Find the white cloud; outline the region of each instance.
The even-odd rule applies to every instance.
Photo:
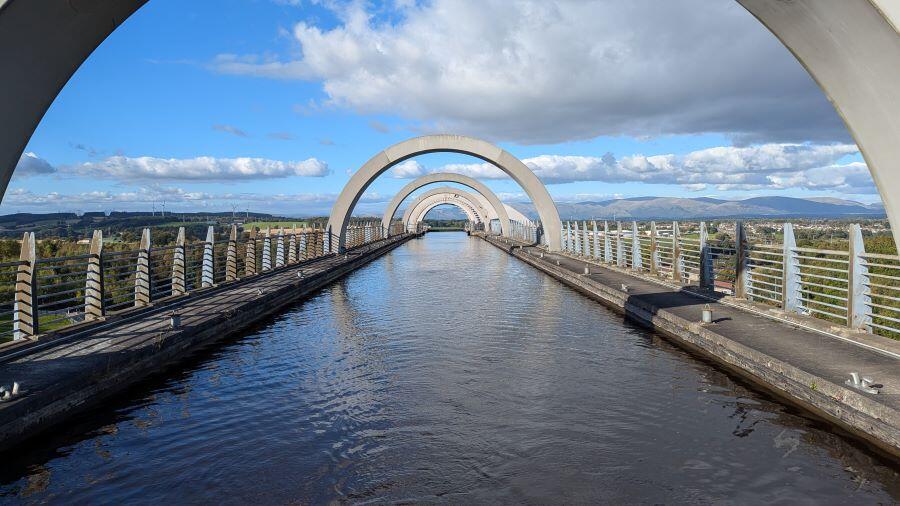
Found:
[[[543,155],[522,160],[546,184],[553,184],[583,181],[598,181],[610,183],[642,182],[649,184],[678,184],[690,191],[700,191],[712,186],[721,190],[779,189],[796,188],[845,191],[852,193],[877,193],[865,163],[838,164],[841,158],[858,153],[858,148],[851,144],[816,145],[810,144],[764,144],[745,147],[723,146],[694,151],[683,155],[667,154],[647,156],[635,155],[618,159],[609,153],[601,157],[553,155]],[[507,179],[505,173],[488,163],[450,164],[430,170],[412,159],[392,169],[392,176],[398,178],[414,178],[432,172],[447,172],[464,174],[479,179]]]
[[[321,177],[326,176],[330,173],[327,163],[313,158],[298,162],[273,160],[261,158],[227,158],[201,157],[185,159],[113,156],[97,162],[88,162],[64,167],[66,173],[89,177],[97,177],[121,180],[156,180],[227,181],[259,179],[284,178],[294,176]]]
[[[56,168],[33,152],[26,152],[21,155],[14,171],[14,177],[19,178],[28,177],[38,175],[46,175],[56,173]]]
[[[435,0],[428,2],[395,2],[392,16],[365,2],[326,2],[342,20],[336,27],[325,29],[308,22],[297,23],[292,32],[300,58],[222,54],[210,64],[217,72],[273,78],[321,81],[329,105],[365,112],[396,114],[411,119],[422,130],[441,130],[525,143],[543,143],[610,135],[642,136],[723,132],[743,143],[768,141],[845,140],[850,137],[833,108],[789,52],[737,2],[711,2],[707,0],[516,0]]]

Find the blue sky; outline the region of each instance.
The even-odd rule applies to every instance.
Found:
[[[385,146],[422,133],[443,132],[480,136],[499,144],[531,165],[558,200],[594,200],[645,195],[738,198],[760,195],[831,196],[876,203],[879,198],[851,139],[823,95],[782,46],[736,4],[693,10],[694,0],[616,2],[524,1],[514,10],[501,0],[445,0],[377,3],[292,0],[151,0],[96,50],[53,103],[30,142],[0,212],[51,212],[61,210],[148,210],[165,205],[172,211],[247,209],[289,215],[324,215],[352,172]],[[451,167],[483,178],[509,201],[524,199],[516,185],[473,159],[457,155],[429,155],[379,178],[358,211],[376,214],[410,176]]]

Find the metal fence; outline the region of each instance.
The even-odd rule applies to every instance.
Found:
[[[84,254],[54,258],[37,258],[34,233],[25,233],[19,261],[0,263],[0,341],[26,338],[81,322],[95,320],[130,308],[146,306],[156,301],[229,282],[323,256],[337,239],[321,229],[281,229],[261,231],[255,228],[241,235],[234,225],[228,237],[216,237],[213,227],[209,227],[205,241],[186,242],[184,228],[180,229],[174,245],[153,246],[149,229],[144,229],[138,249],[104,251],[103,233],[96,230]],[[380,224],[366,222],[350,224],[345,235],[347,251],[384,239],[386,235]]]
[[[710,238],[706,223],[674,223],[658,226],[657,222],[564,222],[562,229],[562,249],[570,255],[651,274],[683,284],[695,283],[704,289],[717,291],[833,322],[850,328],[898,338],[900,334],[900,256],[865,252],[861,226],[851,224],[847,251],[797,246],[792,223],[784,223],[781,244],[756,242],[747,237],[744,223],[736,222],[733,229]]]

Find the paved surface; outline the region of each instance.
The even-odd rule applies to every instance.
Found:
[[[39,427],[43,428],[73,409],[93,402],[91,396],[101,397],[149,374],[161,370],[163,366],[198,344],[220,338],[243,328],[322,287],[339,277],[388,251],[406,240],[401,238],[362,248],[346,256],[329,256],[253,277],[225,288],[185,299],[176,308],[181,317],[181,327],[170,329],[171,309],[144,314],[132,320],[108,325],[98,324],[95,331],[68,339],[60,338],[24,356],[0,363],[0,384],[9,385],[15,380],[22,386],[22,395],[7,402],[0,402],[0,447],[12,446],[6,442]]]

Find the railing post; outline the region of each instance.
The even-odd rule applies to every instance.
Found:
[[[308,230],[305,226],[300,234],[299,244],[298,261],[303,261],[309,259],[308,244]]]
[[[608,264],[612,262],[612,256],[611,241],[609,235],[609,230],[608,221],[604,221],[604,262]]]
[[[602,256],[600,248],[599,235],[597,224],[596,220],[593,220],[592,228],[593,230],[593,254],[594,258],[598,260],[602,260]]]
[[[88,260],[85,291],[85,321],[92,321],[102,318],[104,314],[103,293],[103,278],[102,257],[103,241],[102,230],[94,230],[90,245],[90,257]]]
[[[747,267],[745,229],[742,220],[735,222],[735,270],[734,295],[738,298],[746,298],[749,271]]]
[[[261,268],[263,272],[269,271],[272,267],[271,254],[271,229],[267,227],[263,241],[262,262]]]
[[[617,224],[616,245],[616,262],[617,266],[622,267],[626,267],[626,262],[624,256],[624,243],[622,233],[622,222],[618,220]]]
[[[855,330],[867,330],[868,326],[872,321],[870,314],[871,293],[867,266],[864,261],[865,247],[860,225],[854,224],[850,226],[849,247],[848,300],[848,325]]]
[[[201,275],[201,287],[206,288],[214,285],[214,227],[209,225],[204,245]]]
[[[297,228],[295,223],[289,236],[288,245],[288,264],[293,264],[297,262]]]
[[[185,250],[186,236],[184,227],[179,227],[175,247],[173,251],[172,286],[172,296],[178,296],[183,295],[187,292],[186,287],[186,252]]]
[[[14,315],[14,339],[19,340],[39,334],[38,300],[36,266],[36,248],[34,232],[26,232],[23,237],[20,253],[20,264],[17,269],[16,280]]]
[[[245,268],[245,276],[248,276],[257,274],[257,247],[258,227],[252,227],[249,232],[246,245]]]
[[[673,251],[672,255],[673,269],[673,280],[681,283],[683,279],[684,266],[683,261],[684,259],[682,253],[680,240],[681,241],[680,227],[677,221],[673,221]]]
[[[233,224],[230,231],[226,255],[226,266],[225,281],[228,282],[234,281],[238,279],[237,256],[237,225]]]
[[[150,228],[144,228],[142,234],[137,260],[135,276],[134,291],[134,303],[135,307],[142,307],[150,304],[151,300],[150,252],[151,243],[150,232]]]
[[[640,239],[638,232],[638,227],[636,221],[632,221],[632,270],[642,270],[643,266],[641,250]]]
[[[563,234],[563,251],[569,252],[569,247],[570,225],[568,221],[567,221],[564,228],[562,232]]]
[[[573,254],[578,255],[582,253],[581,239],[581,235],[579,232],[579,228],[578,223],[576,220],[573,224],[574,245]]]
[[[658,234],[655,221],[651,221],[650,254],[650,270],[651,274],[657,274],[659,266],[658,239]]]
[[[322,255],[331,253],[331,227],[329,226],[323,233],[323,244]]]
[[[783,266],[782,295],[783,309],[788,311],[799,312],[801,308],[800,299],[799,267],[800,263],[796,249],[796,244],[792,223],[785,223],[783,229]]]
[[[283,228],[279,228],[276,238],[276,251],[275,266],[276,268],[285,266],[285,251],[284,230]]]
[[[582,225],[582,252],[583,256],[588,257],[590,256],[590,242],[588,229],[587,222],[583,220]]]
[[[700,275],[699,283],[701,289],[712,290],[714,289],[712,262],[711,256],[707,242],[708,238],[707,227],[705,222],[700,222],[699,252],[699,277]]]

